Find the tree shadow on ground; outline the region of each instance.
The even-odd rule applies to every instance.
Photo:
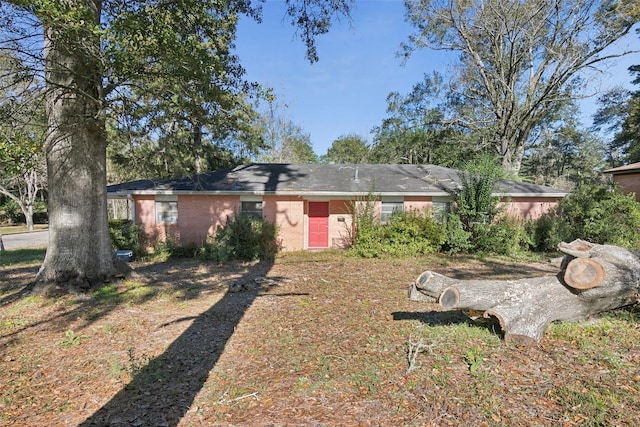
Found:
[[[404,312],[406,311],[391,313],[393,320],[398,321],[417,320],[424,324],[431,326],[439,326],[465,324],[476,327],[486,329],[497,335],[504,336],[498,320],[493,317],[486,318],[479,316],[477,312],[458,310],[450,310],[448,311]]]
[[[421,322],[430,326],[437,326],[446,325],[471,323],[473,322],[472,318],[460,310],[454,310],[450,311],[437,311],[415,312],[391,312],[393,320],[399,321],[416,320]]]
[[[504,262],[498,262],[491,260],[483,260],[476,265],[475,268],[469,268],[469,262],[464,260],[473,259],[470,257],[460,257],[462,263],[464,267],[456,267],[454,257],[449,266],[433,269],[439,273],[455,279],[463,280],[488,278],[500,280],[505,279],[532,277],[551,275],[556,274],[559,270],[559,266],[553,264],[548,262],[531,262],[527,264],[526,272],[520,264]]]
[[[265,262],[255,265],[234,283],[239,285],[236,292],[228,292],[215,304],[206,311],[195,317],[186,316],[178,321],[192,321],[191,325],[173,342],[163,354],[150,360],[145,360],[146,364],[139,369],[132,380],[106,404],[79,425],[84,426],[176,426],[189,409],[224,350],[227,342],[247,310],[257,297],[277,284],[273,282],[256,283],[253,278],[266,275],[272,264]]]
[[[218,291],[226,287],[226,281],[237,275],[230,273],[236,268],[241,268],[231,262],[222,274],[223,280],[216,274],[212,274],[209,269],[200,270],[201,262],[187,259],[179,259],[168,262],[153,263],[134,269],[130,278],[134,281],[124,280],[117,280],[106,283],[87,294],[72,296],[50,292],[43,297],[53,302],[58,298],[67,298],[63,309],[57,310],[54,315],[25,323],[24,325],[2,335],[2,339],[12,339],[28,329],[35,328],[48,324],[60,331],[68,329],[70,324],[76,323],[81,318],[84,323],[79,327],[84,328],[106,316],[123,304],[142,305],[162,294],[177,300],[185,300],[196,299],[204,292]],[[9,266],[0,270],[0,279],[5,279],[6,284],[0,285],[0,308],[13,304],[34,295],[30,286],[33,278],[38,271],[38,267],[15,267]],[[138,289],[144,288],[144,293],[138,293]],[[130,286],[135,281],[136,286]]]

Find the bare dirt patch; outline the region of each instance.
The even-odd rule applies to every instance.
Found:
[[[485,320],[472,320],[474,313],[444,312],[437,306],[407,300],[407,285],[427,268],[457,278],[494,278],[527,277],[556,273],[556,268],[546,263],[520,263],[439,256],[398,260],[365,260],[330,252],[281,255],[272,263],[230,264],[225,266],[189,261],[134,265],[141,278],[103,287],[86,300],[68,296],[51,299],[18,294],[21,287],[36,272],[37,266],[1,267],[0,277],[0,425],[33,426],[75,425],[94,426],[296,426],[589,425],[640,425],[640,315],[636,309],[622,310],[579,325],[566,323],[551,326],[539,347],[505,346],[495,324]]]

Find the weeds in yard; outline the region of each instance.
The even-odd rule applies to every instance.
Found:
[[[86,335],[76,335],[73,330],[70,329],[65,332],[65,339],[58,341],[56,344],[63,347],[76,346],[81,344],[81,340],[88,338]]]
[[[152,382],[161,382],[165,380],[167,375],[156,359],[145,353],[140,354],[142,355],[136,355],[134,347],[130,347],[127,352],[128,358],[128,362],[125,368],[126,372],[132,380],[135,378],[141,385],[146,385]]]
[[[126,368],[126,372],[132,379],[142,372],[144,368],[148,365],[151,360],[151,356],[144,353],[140,355],[135,355],[135,347],[131,347],[127,350],[128,362]]]
[[[297,379],[295,386],[294,385],[295,390],[306,390],[310,388],[311,383],[308,377],[304,376]]]
[[[103,333],[106,335],[113,335],[117,334],[118,330],[118,328],[114,325],[111,323],[105,323],[102,327]]]
[[[477,371],[479,367],[482,363],[482,359],[479,354],[479,350],[476,348],[470,348],[466,353],[465,359],[467,364],[469,368],[469,372],[473,374]]]
[[[620,405],[616,397],[616,391],[592,385],[577,382],[557,389],[553,394],[564,409],[563,417],[565,422],[588,426],[595,426],[616,425],[615,420]]]
[[[0,322],[0,332],[6,331],[10,331],[17,328],[21,328],[29,324],[28,320],[21,316],[10,318],[5,319]]]
[[[112,359],[110,363],[109,369],[109,373],[111,377],[116,379],[120,379],[124,371],[124,367],[120,361],[117,357],[112,356]]]
[[[378,374],[378,370],[376,365],[368,363],[365,363],[360,369],[352,371],[349,380],[349,385],[352,387],[353,391],[368,394],[375,394],[378,390],[381,380]]]
[[[129,303],[140,304],[154,297],[157,292],[154,288],[136,282],[126,281],[120,284],[107,284],[95,290],[92,295],[97,301],[98,303],[105,304],[116,305],[124,303]]]

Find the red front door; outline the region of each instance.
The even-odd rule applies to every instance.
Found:
[[[308,211],[309,209],[309,221],[308,244],[309,248],[328,248],[329,208],[329,202],[309,202]]]

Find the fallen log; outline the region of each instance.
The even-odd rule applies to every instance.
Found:
[[[496,317],[504,333],[505,341],[526,344],[534,344],[539,342],[547,325],[552,321],[582,320],[599,313],[640,302],[640,253],[616,246],[595,244],[578,239],[570,243],[560,243],[559,250],[565,254],[558,275],[509,280],[458,280],[430,271],[423,272],[409,288],[409,299],[417,301],[438,302],[442,307],[450,309],[467,309],[483,311],[485,318]]]

